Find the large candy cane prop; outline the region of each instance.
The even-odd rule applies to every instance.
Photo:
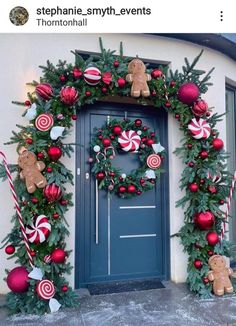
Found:
[[[6,172],[9,183],[12,196],[14,200],[16,210],[18,218],[20,224],[24,242],[29,260],[30,265],[33,269],[34,266],[33,263],[33,259],[31,253],[28,240],[26,233],[25,227],[24,225],[20,207],[18,201],[17,195],[16,194],[15,189],[10,171],[8,165],[5,154],[1,151],[0,152],[0,156],[4,157],[3,158],[3,162]]]
[[[222,235],[222,237],[223,239],[224,235],[226,228],[226,222],[228,219],[229,214],[231,206],[232,198],[233,200],[233,195],[236,179],[236,170],[232,179],[232,180],[231,184],[229,197],[227,198],[226,209],[225,216],[223,224],[222,233],[221,231]]]

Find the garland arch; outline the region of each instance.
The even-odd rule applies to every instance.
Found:
[[[66,259],[70,252],[65,249],[65,238],[69,233],[64,215],[72,204],[72,194],[67,192],[65,186],[67,182],[73,183],[73,175],[60,160],[61,156],[68,155],[74,150],[72,145],[63,142],[76,119],[76,111],[81,110],[85,104],[92,104],[106,96],[130,96],[130,85],[126,82],[127,68],[131,59],[124,56],[121,43],[119,54],[104,48],[100,38],[101,54],[84,59],[75,51],[75,64],[69,64],[60,60],[56,66],[48,61],[46,66],[41,66],[43,74],[39,82],[30,83],[36,90],[28,94],[28,99],[24,102],[12,102],[25,108],[23,115],[30,123],[26,126],[17,125],[18,131],[14,131],[8,144],[17,144],[18,154],[22,148],[34,153],[38,162],[42,162],[45,167],[41,172],[47,183],[44,189],[38,188],[31,193],[27,190],[25,183],[20,177],[19,165],[10,165],[10,170],[17,173],[14,184],[19,200],[24,224],[33,232],[29,225],[44,223],[49,224],[51,229],[44,232],[44,242],[40,240],[37,233],[30,244],[30,252],[34,265],[41,269],[45,277],[54,283],[54,296],[63,307],[73,306],[76,302],[75,295],[63,275],[70,272],[72,268]],[[204,297],[211,297],[212,285],[207,276],[209,270],[208,259],[213,253],[229,255],[228,244],[224,237],[224,212],[222,208],[229,194],[231,178],[231,174],[226,170],[224,145],[216,128],[217,123],[223,117],[212,111],[202,97],[207,91],[212,70],[208,74],[196,68],[202,52],[190,64],[186,57],[182,72],[172,71],[167,67],[160,67],[156,69],[149,69],[147,64],[146,72],[153,77],[148,83],[151,95],[147,98],[140,97],[137,101],[143,104],[150,103],[159,110],[165,110],[174,116],[183,134],[182,146],[174,152],[181,157],[185,165],[180,182],[180,188],[185,191],[182,198],[177,202],[177,206],[185,207],[183,227],[177,232],[185,251],[188,255],[188,282],[192,291]],[[21,312],[41,314],[49,311],[48,303],[38,286],[38,280],[31,278],[24,291],[16,291],[13,285],[13,291],[8,294],[8,305],[13,313]],[[26,275],[31,269],[16,214],[13,217],[13,229],[4,240],[5,251],[22,267],[26,268]],[[25,273],[15,273],[12,281],[21,281]],[[3,164],[0,166],[0,176],[4,179],[6,175]]]

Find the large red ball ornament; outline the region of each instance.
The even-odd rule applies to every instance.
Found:
[[[75,104],[78,98],[78,93],[75,88],[70,86],[66,86],[61,89],[60,94],[61,101],[65,104],[71,106]]]
[[[201,117],[206,114],[207,110],[208,110],[208,106],[206,102],[203,100],[198,100],[198,101],[194,103],[192,110],[193,114],[197,117]]]
[[[60,263],[64,263],[66,258],[66,252],[62,249],[58,248],[54,250],[51,254],[51,261],[58,264]]]
[[[219,241],[219,237],[217,233],[213,231],[214,232],[208,232],[206,236],[206,239],[209,245],[213,246],[217,244]]]
[[[62,191],[61,188],[54,183],[47,185],[44,189],[43,194],[44,192],[44,196],[50,204],[60,199],[62,195]]]
[[[5,253],[9,255],[12,255],[15,251],[15,246],[13,245],[8,245],[5,249]]]
[[[118,188],[118,192],[121,194],[124,194],[126,191],[126,187],[125,186],[121,186]]]
[[[85,69],[84,74],[84,79],[86,83],[92,86],[96,85],[100,82],[101,78],[101,72],[98,68],[94,67],[89,67]]]
[[[113,133],[116,135],[120,135],[122,133],[122,129],[121,126],[117,125],[113,127]]]
[[[106,147],[107,147],[111,145],[110,139],[106,138],[105,137],[102,141],[102,142],[105,148]]]
[[[199,190],[199,186],[195,183],[193,183],[188,186],[190,187],[188,187],[191,192],[197,192]]]
[[[119,87],[121,88],[125,86],[126,82],[125,79],[121,78],[118,78],[117,82]]]
[[[52,97],[53,93],[53,89],[50,84],[46,83],[42,83],[37,85],[35,90],[37,95],[46,100],[48,100]]]
[[[195,215],[194,222],[195,224],[199,229],[204,230],[209,230],[213,227],[215,220],[215,218],[211,211],[207,211],[205,212],[198,213]]]
[[[99,171],[96,175],[97,180],[103,180],[105,177],[105,173],[101,171],[100,173]]]
[[[7,277],[7,284],[11,291],[15,292],[16,293],[22,293],[27,291],[29,286],[28,280],[29,280],[28,276],[28,272],[26,268],[22,266],[18,267],[17,267],[10,271]]]
[[[224,142],[219,138],[215,138],[214,140],[213,138],[212,145],[215,150],[221,150],[224,146]]]
[[[61,148],[60,148],[56,146],[51,146],[48,150],[48,155],[52,161],[56,161],[59,160],[62,155],[62,151]]]
[[[133,193],[137,192],[136,191],[136,187],[133,185],[129,185],[127,188],[127,192],[132,194]]]
[[[196,269],[200,269],[202,266],[202,261],[197,259],[194,261],[194,265]]]
[[[178,93],[178,98],[182,103],[190,105],[191,104],[197,100],[199,96],[199,89],[196,84],[195,84],[191,82],[184,84],[179,88]]]

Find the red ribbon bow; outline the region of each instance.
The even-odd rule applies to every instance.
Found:
[[[110,84],[112,80],[112,76],[111,72],[105,72],[103,75],[102,80],[105,84],[110,85]]]

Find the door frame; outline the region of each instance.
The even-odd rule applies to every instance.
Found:
[[[87,283],[85,283],[85,259],[86,255],[85,240],[85,232],[90,231],[85,229],[85,205],[87,198],[87,194],[84,190],[84,184],[83,182],[85,174],[90,167],[89,164],[85,164],[88,158],[87,154],[85,150],[80,151],[80,147],[76,147],[76,163],[75,204],[75,251],[75,289],[83,287],[87,287]],[[167,157],[164,162],[164,169],[167,171],[162,176],[160,184],[161,194],[161,201],[162,203],[161,208],[163,216],[165,216],[162,221],[163,225],[162,230],[164,232],[163,239],[162,265],[164,273],[163,274],[162,280],[169,280],[170,276],[170,223],[169,200],[169,174],[168,172],[169,166]],[[107,111],[107,114],[116,109],[122,112],[137,111],[137,107],[142,110],[147,110],[147,106],[144,106],[136,102],[135,104],[119,103],[112,101],[107,101],[105,102],[97,102],[91,105],[88,105],[78,113],[78,117],[76,125],[76,144],[84,143],[85,133],[86,131],[83,127],[86,114],[86,108],[91,109],[96,108],[96,111]],[[148,107],[149,112],[161,114],[156,110],[162,110],[161,113],[163,121],[162,136],[162,144],[166,149],[168,154],[168,113],[160,108],[159,109],[149,106]]]

